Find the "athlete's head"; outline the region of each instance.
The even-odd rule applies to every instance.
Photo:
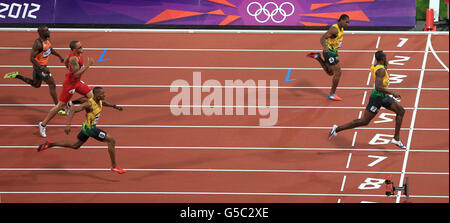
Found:
[[[375,59],[376,59],[378,64],[382,64],[387,65],[386,55],[383,51],[379,50],[381,51],[377,51],[375,54]]]
[[[40,25],[37,30],[40,37],[40,38],[45,39],[51,38],[50,37],[50,30],[49,32],[48,27],[44,25]]]
[[[345,28],[347,28],[349,23],[350,22],[349,17],[347,14],[343,14],[339,17],[338,22],[339,26]]]
[[[105,100],[105,96],[106,98],[104,91],[102,87],[94,87],[93,90],[94,98],[98,100]]]
[[[78,54],[84,53],[83,52],[83,50],[82,45],[80,41],[71,41],[69,46],[73,53]]]

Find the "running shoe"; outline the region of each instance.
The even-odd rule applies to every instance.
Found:
[[[58,111],[58,114],[65,115],[67,114],[66,110],[62,109]]]
[[[19,74],[16,70],[15,72],[11,72],[4,75],[4,79],[16,78],[17,74],[18,76]]]
[[[344,100],[335,94],[331,95],[328,95],[328,99],[336,101],[340,101]]]
[[[314,59],[316,59],[321,56],[320,53],[309,53],[305,56],[310,57]]]
[[[332,129],[329,134],[329,138],[330,140],[333,136],[337,136],[337,134],[336,130],[338,126],[337,125],[333,125]]]
[[[391,142],[392,143],[403,149],[406,149],[406,146],[404,145],[403,144],[400,140],[398,141],[394,139],[392,139]]]
[[[111,168],[111,171],[119,173],[120,174],[128,172],[124,170],[118,166],[114,167],[116,168]]]
[[[46,138],[46,126],[42,126],[42,122],[40,122],[39,125],[40,135],[45,138]]]
[[[37,150],[38,152],[48,149],[49,143],[50,142],[46,141],[44,143],[38,146]]]

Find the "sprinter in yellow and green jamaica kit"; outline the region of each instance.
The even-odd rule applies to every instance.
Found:
[[[396,100],[393,98],[400,98],[400,95],[388,89],[389,81],[389,75],[387,71],[387,59],[385,53],[382,51],[375,52],[376,64],[371,66],[371,74],[374,80],[374,88],[370,96],[369,102],[365,109],[363,117],[352,121],[341,126],[334,125],[329,135],[329,139],[337,135],[337,133],[344,130],[356,128],[356,127],[368,125],[370,122],[376,115],[382,106],[391,111],[395,112],[396,114],[395,134],[391,142],[402,149],[408,148],[400,141],[400,133],[401,125],[405,111],[402,105]]]
[[[350,21],[349,16],[343,13],[338,20],[338,23],[331,26],[327,32],[320,37],[320,43],[323,49],[323,54],[324,58],[321,57],[320,53],[310,53],[306,56],[316,59],[320,64],[324,70],[329,76],[333,76],[332,82],[332,86],[329,94],[328,99],[336,101],[340,101],[343,99],[335,94],[341,75],[341,68],[339,63],[338,54],[338,49],[342,46],[343,38],[344,28],[347,28]]]
[[[69,112],[68,121],[65,130],[66,134],[70,133],[71,122],[75,113],[82,111],[86,111],[86,121],[83,121],[82,128],[77,137],[77,141],[63,141],[51,143],[47,141],[40,145],[37,150],[39,152],[56,146],[77,149],[79,148],[91,137],[99,141],[104,142],[108,144],[108,150],[112,164],[111,171],[119,173],[125,173],[126,171],[122,169],[116,164],[115,151],[115,139],[111,135],[100,129],[96,127],[98,121],[102,110],[103,106],[110,107],[114,108],[122,112],[123,108],[116,105],[112,105],[105,101],[105,93],[102,87],[95,87],[93,90],[93,98],[82,98],[78,100],[83,101],[81,105],[76,107],[72,107]]]

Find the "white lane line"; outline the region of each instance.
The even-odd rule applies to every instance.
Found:
[[[199,86],[185,85],[187,86],[175,85],[131,85],[111,84],[107,85],[103,84],[91,84],[89,85],[101,87],[122,88],[167,88],[176,87],[183,88],[181,87],[192,88],[247,88],[254,89],[252,88],[279,89],[329,89],[329,87],[318,87],[304,86],[306,87],[298,86],[251,86],[228,86],[224,85],[218,86],[211,86],[205,85]],[[345,90],[365,90],[365,89],[369,90],[374,88],[368,87],[343,87],[338,88]],[[0,87],[30,87],[30,85],[26,84],[0,84]],[[422,90],[449,91],[450,88],[422,88]],[[389,88],[395,90],[417,90],[417,88],[403,88],[400,87],[396,88]],[[48,84],[42,84],[41,87],[48,87]],[[56,84],[57,87],[62,87],[62,84]]]
[[[99,127],[124,128],[229,128],[252,129],[327,129],[328,131],[329,127],[328,126],[324,127],[296,126],[239,126],[235,126],[229,125],[231,126],[201,125],[121,125],[104,124],[100,125],[96,125]],[[37,124],[32,125],[30,124],[0,124],[0,127],[37,127]],[[415,130],[420,131],[449,131],[449,128],[415,128]],[[360,127],[354,129],[371,130],[393,130],[396,129],[392,127],[388,128],[361,127]],[[55,125],[46,125],[52,127],[65,127],[66,125],[53,124]],[[81,127],[81,125],[70,125],[73,127]],[[401,130],[411,130],[408,128],[401,128]]]
[[[364,105],[366,100],[367,92],[368,91],[364,91],[364,94],[361,105]]]
[[[429,49],[430,49],[432,53],[438,61],[444,68],[444,70],[445,68],[447,72],[449,72],[449,68],[445,65],[439,57],[434,50],[432,46],[432,42],[430,37],[430,40],[428,44],[429,44]],[[426,51],[425,53],[427,53]]]
[[[376,45],[376,49],[380,48],[379,47],[380,41],[381,40],[381,36],[378,36]]]
[[[214,107],[229,108],[267,108],[290,109],[363,109],[366,107],[344,107],[322,106],[252,106],[242,105],[244,106],[238,105],[210,105],[206,106],[200,105],[178,105],[177,108],[183,108],[187,107],[191,108],[198,107],[216,108]],[[0,107],[23,107],[21,106],[28,107],[53,107],[55,104],[0,104]],[[170,108],[172,105],[139,105],[135,104],[133,105],[119,104],[117,105],[123,107],[146,108]],[[449,108],[416,108],[419,110],[449,110]],[[405,107],[406,110],[412,110],[417,109],[415,108]],[[386,110],[383,108],[380,109]]]
[[[354,134],[352,141],[352,147],[356,146],[355,145],[357,135],[357,131],[355,131]]]
[[[352,153],[350,153],[348,157],[347,164],[346,165],[346,169],[350,168],[349,167],[352,155]]]
[[[308,68],[298,67],[300,68],[292,67],[222,67],[210,66],[206,67],[200,66],[90,66],[90,68],[99,69],[202,69],[207,70],[211,69],[213,70],[217,69],[230,70],[290,70],[288,69],[297,70],[323,70],[323,68]],[[32,65],[0,65],[0,68],[32,68]],[[418,68],[413,68],[409,69],[405,68],[390,68],[389,71],[422,71]],[[367,71],[371,69],[367,68],[341,68],[341,70],[346,71]],[[444,69],[426,69],[426,71],[447,71]],[[66,66],[47,66],[50,68],[62,68],[66,69]]]
[[[400,177],[400,181],[398,185],[403,185],[406,169],[409,155],[409,151],[411,147],[412,138],[416,119],[417,111],[418,106],[419,108],[419,103],[421,92],[420,88],[419,90],[418,88],[415,100],[413,113],[408,136],[408,140],[406,146],[406,150],[402,167],[402,173]],[[431,37],[431,34],[428,34],[425,50],[424,57],[423,56],[422,70],[420,74],[420,77],[418,87],[419,88],[421,87],[423,83],[424,73],[427,61]],[[396,202],[397,203],[401,202],[400,201],[400,197],[397,197]],[[401,195],[402,191],[399,191],[397,194],[398,196]]]
[[[121,149],[142,149],[149,150],[153,149],[176,150],[280,150],[303,151],[352,151],[371,152],[375,151],[380,152],[399,152],[403,153],[405,150],[395,149],[384,149],[362,148],[308,148],[302,147],[298,148],[280,147],[228,147],[206,146],[202,147],[198,146],[139,146],[117,146],[114,148]],[[12,145],[8,146],[2,145],[0,149],[35,149],[38,147],[36,145],[30,146],[22,146]],[[418,149],[410,150],[410,152],[419,152],[442,153],[449,153],[449,150]],[[82,146],[81,149],[107,149],[107,146],[97,146]]]
[[[184,51],[219,52],[305,52],[318,51],[322,51],[322,49],[313,49],[309,50],[299,49],[249,49],[224,49],[202,48],[113,48],[103,47],[101,48],[83,48],[84,50],[101,51],[106,49],[109,51]],[[375,53],[377,50],[339,50],[339,52],[346,53]],[[383,52],[396,53],[424,53],[424,51],[397,50],[387,50]],[[30,50],[32,47],[0,47],[0,50]],[[65,50],[69,51],[69,48],[56,47],[55,50]],[[449,51],[435,51],[438,53],[449,53]]]
[[[346,175],[344,175],[340,190],[342,192],[344,189],[346,179]]]
[[[386,195],[374,194],[333,194],[311,193],[261,193],[239,192],[181,192],[169,191],[165,192],[161,191],[138,191],[130,192],[124,191],[120,192],[114,191],[54,191],[0,191],[0,193],[7,194],[115,194],[138,195],[229,195],[252,196],[322,196],[341,197],[339,196],[348,197],[386,197]],[[415,197],[426,198],[449,198],[449,196],[427,195],[409,195],[413,198]]]
[[[123,169],[128,171],[145,172],[223,172],[227,172],[266,173],[317,173],[340,174],[401,174],[401,172],[387,171],[364,171],[332,170],[281,170],[259,169],[139,169],[125,168]],[[0,168],[0,171],[110,171],[110,169],[106,168]],[[422,175],[449,175],[449,172],[412,172],[407,174]]]

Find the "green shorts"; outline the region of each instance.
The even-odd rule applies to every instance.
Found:
[[[327,52],[323,51],[324,60],[326,64],[331,65],[337,65],[339,63],[338,56],[337,52],[333,52],[331,51]]]
[[[77,137],[80,141],[85,142],[91,137],[99,141],[103,142],[107,135],[108,134],[104,131],[95,127],[86,132],[82,129],[80,132]]]

